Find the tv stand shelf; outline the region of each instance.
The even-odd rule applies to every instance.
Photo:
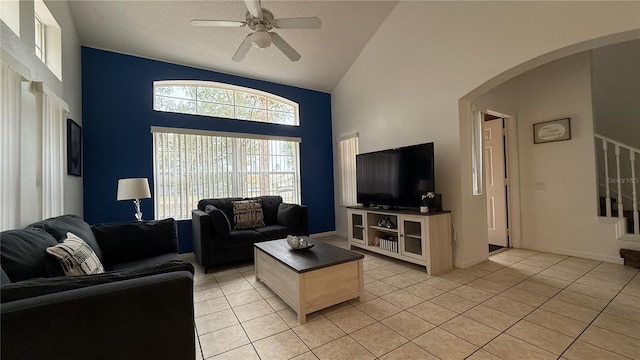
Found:
[[[365,207],[348,207],[349,235],[348,239],[350,248],[356,247],[394,258],[425,266],[428,275],[435,275],[452,269],[451,220],[449,211],[421,213],[416,209],[405,209],[389,210]]]

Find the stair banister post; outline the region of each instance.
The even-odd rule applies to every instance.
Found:
[[[622,186],[621,172],[620,159],[620,147],[617,143],[615,146],[616,164],[616,171],[617,179],[616,179],[618,195],[618,218],[623,218],[624,217]]]
[[[605,181],[606,197],[605,196],[606,210],[606,217],[612,217],[611,200],[610,187],[609,182],[608,159],[608,145],[606,140],[602,139],[602,147],[604,154]]]
[[[636,235],[640,234],[640,221],[638,209],[637,187],[638,177],[636,176],[635,163],[635,152],[629,148],[630,155],[631,171],[632,194],[633,210],[634,232]]]

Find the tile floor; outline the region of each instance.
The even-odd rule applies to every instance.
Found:
[[[423,268],[364,251],[365,295],[359,302],[354,300],[311,314],[305,326],[297,323],[295,313],[269,289],[254,279],[253,265],[249,263],[214,269],[207,275],[196,265],[194,292],[198,359],[403,359],[519,359],[640,359],[640,278],[639,269],[585,259],[518,249],[511,249],[492,256],[490,260],[469,269],[459,269],[430,278]],[[345,238],[327,237],[324,241],[347,248]]]

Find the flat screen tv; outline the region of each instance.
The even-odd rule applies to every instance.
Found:
[[[399,207],[415,208],[420,206],[421,195],[430,192],[435,192],[434,153],[434,144],[428,143],[416,145],[356,155],[357,189],[357,201],[364,206],[378,206],[394,208]]]

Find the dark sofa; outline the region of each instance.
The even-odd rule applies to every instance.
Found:
[[[179,260],[176,224],[173,219],[158,221],[98,225],[90,226],[77,216],[65,215],[32,224],[24,228],[0,233],[1,297],[1,359],[195,359],[195,345],[193,303],[193,265]],[[105,273],[65,277],[59,263],[45,252],[46,248],[54,245],[64,239],[68,231],[83,239],[94,251],[105,268]]]
[[[236,198],[204,199],[199,201],[197,209],[192,211],[193,242],[194,252],[198,261],[202,265],[206,272],[208,268],[222,264],[253,259],[254,253],[254,243],[259,242],[284,238],[288,235],[308,235],[308,210],[306,206],[302,205],[284,203],[280,196],[261,196],[253,198]],[[264,217],[265,226],[251,229],[236,230],[233,209],[233,201],[252,200],[260,200]]]

